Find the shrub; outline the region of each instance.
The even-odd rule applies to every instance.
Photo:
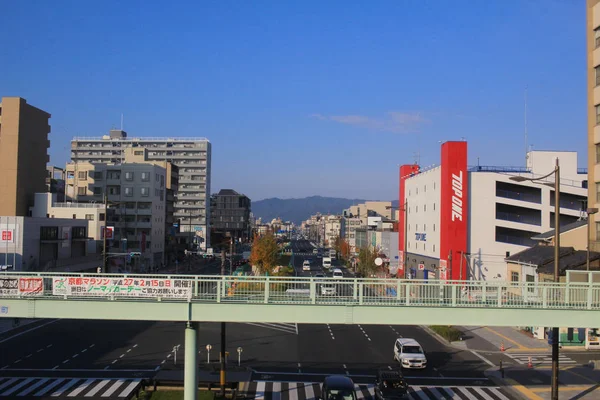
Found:
[[[457,341],[462,337],[462,332],[459,330],[451,326],[442,326],[434,325],[429,328],[450,342]]]

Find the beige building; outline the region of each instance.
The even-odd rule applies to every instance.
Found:
[[[109,245],[111,253],[120,253],[141,252],[141,257],[135,269],[142,271],[153,269],[165,262],[165,249],[168,230],[167,223],[167,182],[170,175],[163,166],[156,165],[155,161],[144,162],[145,149],[135,149],[130,152],[126,152],[123,163],[115,164],[94,164],[83,162],[66,164],[66,196],[68,201],[90,203],[103,203],[105,194],[110,208],[108,214],[108,225],[114,227],[114,236]]]
[[[587,55],[587,74],[588,88],[587,93],[588,115],[588,202],[589,207],[600,208],[600,0],[587,0],[586,21]],[[600,250],[600,223],[596,222],[599,214],[595,214],[591,216],[592,227],[590,237],[593,250]]]
[[[25,99],[18,97],[3,97],[0,106],[0,169],[2,173],[2,179],[0,179],[0,215],[11,216],[28,216],[29,208],[33,203],[35,193],[46,191],[46,163],[50,160],[47,151],[50,144],[48,137],[50,130],[49,122],[50,114],[28,104]]]

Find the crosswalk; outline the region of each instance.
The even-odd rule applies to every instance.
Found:
[[[256,400],[314,400],[321,397],[321,383],[285,382],[274,382],[260,381],[258,382],[244,382],[240,387],[240,391],[248,398],[253,398]],[[435,400],[450,399],[473,400],[510,400],[510,397],[498,387],[478,386],[410,386],[409,391],[409,399],[420,400]],[[371,400],[375,399],[375,386],[371,384],[367,385],[357,384],[355,387],[357,400]]]
[[[256,326],[275,330],[298,335],[298,328],[296,323],[245,323],[248,325]]]
[[[8,377],[4,378],[0,378],[0,398],[25,398],[46,397],[69,398],[122,398],[127,399],[131,397],[141,385],[141,379],[119,378],[108,379],[96,378],[55,378],[33,377]]]
[[[524,365],[529,364],[529,359],[531,356],[531,361],[534,366],[547,365],[552,365],[551,357],[551,353],[504,353],[509,357],[513,359],[518,363]],[[576,365],[578,362],[564,355],[559,353],[559,365]]]

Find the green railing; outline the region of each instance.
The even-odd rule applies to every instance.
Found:
[[[229,276],[204,276],[116,274],[46,273],[30,273],[8,272],[0,274],[0,298],[76,300],[80,299],[146,301],[272,304],[397,306],[408,307],[515,308],[590,310],[600,310],[600,283],[522,283],[500,282],[380,279]]]

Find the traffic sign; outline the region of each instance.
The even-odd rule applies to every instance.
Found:
[[[423,270],[425,269],[425,265],[423,264],[419,264],[418,266],[419,270]]]

